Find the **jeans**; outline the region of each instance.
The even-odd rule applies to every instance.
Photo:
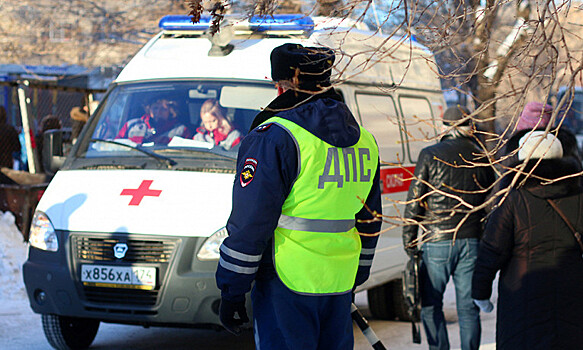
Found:
[[[460,331],[461,350],[477,350],[480,344],[481,332],[481,327],[479,315],[479,309],[473,302],[471,295],[471,285],[474,268],[478,252],[479,240],[474,238],[468,239],[458,239],[454,241],[444,241],[424,244],[422,258],[423,263],[420,272],[422,304],[421,318],[426,334],[430,350],[446,350],[450,348],[443,310],[443,296],[450,277],[452,275],[455,288],[457,313]]]

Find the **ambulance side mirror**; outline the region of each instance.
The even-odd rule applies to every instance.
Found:
[[[63,128],[61,129],[47,130],[43,135],[42,163],[46,173],[53,174],[62,167],[65,161],[68,151],[71,147],[72,138],[71,137],[71,128]]]

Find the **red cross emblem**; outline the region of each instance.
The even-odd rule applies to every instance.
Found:
[[[151,196],[156,197],[160,196],[162,190],[155,190],[149,189],[150,185],[152,184],[153,180],[143,180],[139,187],[136,189],[123,189],[120,195],[128,195],[132,197],[128,205],[133,206],[137,206],[141,203],[142,199],[146,196]]]

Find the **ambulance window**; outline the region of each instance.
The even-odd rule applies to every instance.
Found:
[[[242,83],[235,81],[165,81],[161,82],[130,83],[115,85],[103,100],[101,106],[92,119],[88,127],[87,135],[79,145],[77,153],[82,158],[112,158],[127,157],[128,161],[142,157],[148,157],[148,152],[163,153],[184,162],[202,162],[200,154],[214,153],[235,159],[240,141],[247,133],[254,118],[261,109],[269,104],[277,95],[277,90],[270,83]],[[201,107],[206,103],[213,106],[218,103],[220,113],[230,124],[228,129],[222,122],[222,129],[217,132],[208,131],[201,122]],[[220,132],[227,129],[230,137],[224,137]],[[215,135],[223,136],[214,140]],[[153,163],[160,163],[154,158]]]
[[[379,147],[379,151],[381,160],[386,162],[397,163],[403,162],[404,155],[403,146],[399,129],[399,120],[394,101],[392,97],[385,95],[377,95],[357,93],[356,99],[358,110],[363,126],[372,133],[376,140]]]
[[[238,130],[244,134],[246,134],[250,127],[254,118],[257,114],[258,110],[262,110],[269,105],[270,102],[277,97],[277,91],[272,85],[262,86],[245,85],[229,86],[222,86],[220,97],[220,105],[228,109],[230,113],[229,119]]]
[[[404,120],[403,130],[406,138],[406,146],[408,153],[409,161],[416,162],[420,151],[429,144],[426,142],[434,139],[436,135],[434,122],[429,101],[427,99],[407,96],[399,96],[399,103],[403,114]]]
[[[108,98],[108,101],[115,101],[112,103],[105,103],[104,106],[96,117],[99,121],[93,133],[92,138],[107,139],[113,139],[126,120],[129,112],[129,95],[120,93],[119,90],[114,90]]]
[[[243,109],[260,110],[266,107],[277,95],[277,91],[274,87],[240,86],[223,86],[221,90],[220,103],[224,108],[236,108]]]

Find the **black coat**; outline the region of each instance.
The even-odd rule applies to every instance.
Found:
[[[496,179],[493,169],[489,166],[473,166],[474,163],[487,163],[479,155],[483,153],[473,139],[468,137],[446,137],[437,144],[424,148],[419,155],[415,172],[415,176],[409,188],[408,197],[409,204],[405,208],[404,217],[422,223],[430,232],[423,239],[430,238],[432,242],[453,239],[454,230],[461,220],[467,216],[469,208],[460,204],[459,199],[443,194],[449,193],[462,199],[473,206],[481,205],[487,196],[487,192],[480,192],[488,189]],[[470,215],[456,233],[456,238],[480,238],[482,231],[484,211],[478,211]],[[418,225],[403,226],[403,241],[406,248],[418,236]],[[432,186],[442,192],[434,191]],[[422,198],[422,200],[412,201],[416,198]]]
[[[21,152],[21,145],[19,139],[18,133],[15,128],[8,124],[0,124],[0,168],[3,167],[13,168],[13,154]]]
[[[558,205],[578,231],[583,232],[583,191],[582,180],[580,176],[545,185],[531,176],[521,188],[511,190],[507,198],[492,214],[488,221],[481,243],[472,283],[472,298],[481,300],[490,299],[495,272],[500,271],[496,335],[497,349],[580,349],[583,345],[583,264],[582,251],[569,228],[545,199],[553,199]],[[557,179],[563,175],[576,173],[582,168],[575,157],[558,159],[542,160],[533,173],[546,179]],[[527,169],[532,169],[536,160],[530,160]]]

